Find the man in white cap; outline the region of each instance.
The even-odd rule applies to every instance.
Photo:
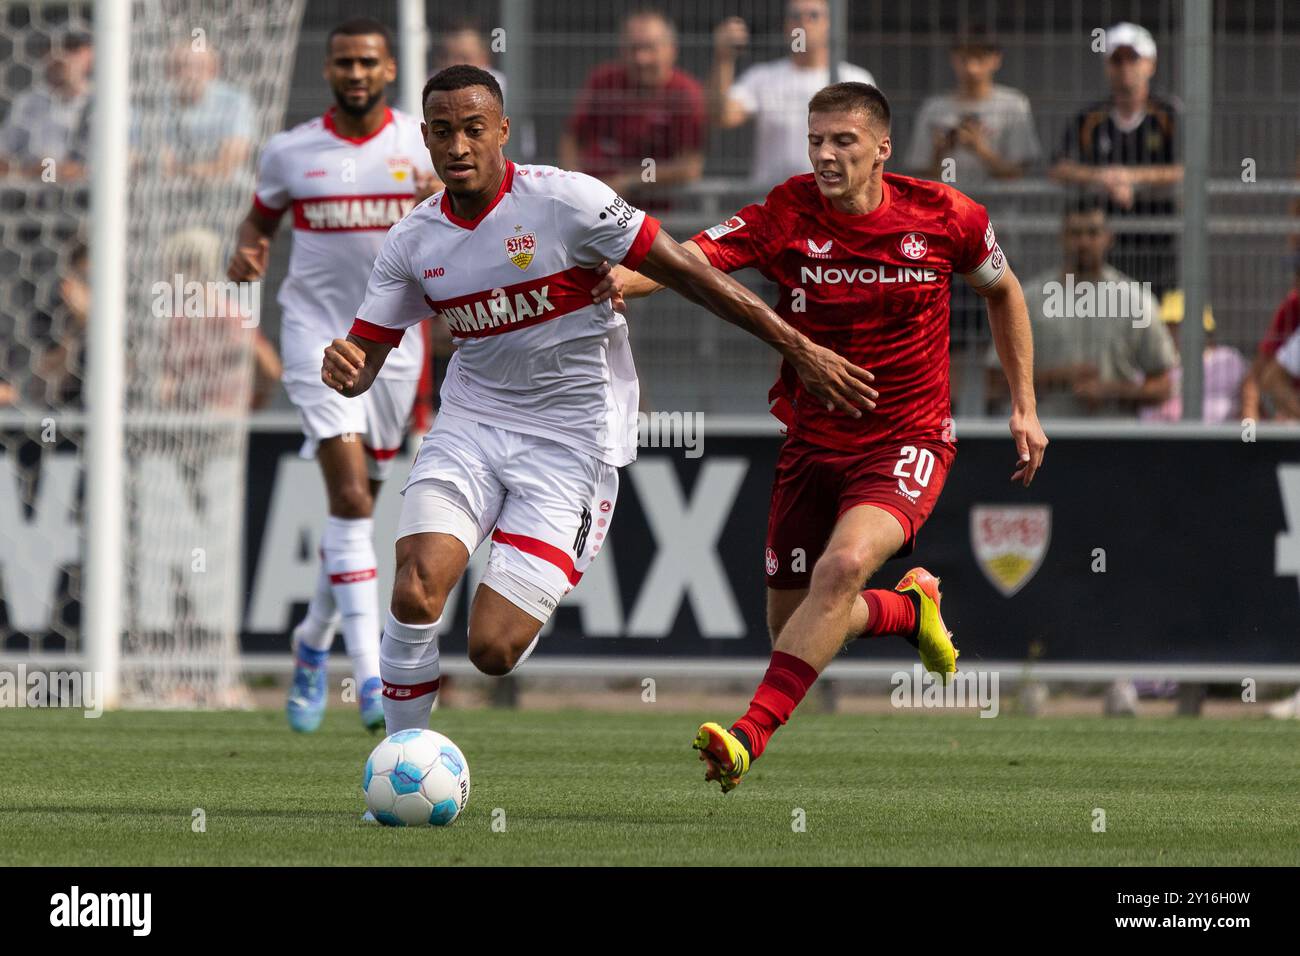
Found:
[[[1053,177],[1060,182],[1103,191],[1108,197],[1108,213],[1113,217],[1174,215],[1174,189],[1182,178],[1182,167],[1177,152],[1176,133],[1179,105],[1173,100],[1151,93],[1150,84],[1156,68],[1156,44],[1148,29],[1123,21],[1112,26],[1105,34],[1103,53],[1110,97],[1081,111],[1070,123],[1052,170]],[[1113,255],[1117,267],[1138,279],[1152,282],[1157,296],[1176,283],[1176,255],[1172,232],[1148,234],[1119,233]]]

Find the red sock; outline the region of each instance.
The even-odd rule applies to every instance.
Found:
[[[914,635],[918,626],[916,605],[908,595],[891,590],[879,589],[869,589],[861,592],[868,608],[869,617],[866,628],[860,636],[865,638],[891,635],[909,637]]]
[[[751,760],[760,756],[773,733],[790,718],[792,713],[817,678],[818,672],[802,659],[780,651],[774,651],[767,671],[755,694],[745,715],[734,723],[733,727],[742,731],[748,740]]]

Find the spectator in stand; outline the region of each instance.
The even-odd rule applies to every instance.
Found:
[[[1177,102],[1151,93],[1150,85],[1156,69],[1156,43],[1146,28],[1122,21],[1105,32],[1105,71],[1111,95],[1079,113],[1069,125],[1051,175],[1062,183],[1095,189],[1106,194],[1109,214],[1130,219],[1175,215],[1174,188],[1181,182],[1183,170],[1177,151]],[[1142,233],[1124,231],[1116,244],[1114,258],[1121,269],[1144,281],[1151,281],[1158,296],[1176,283],[1177,260],[1174,234],[1169,231]]]
[[[588,77],[560,143],[560,166],[593,175],[633,202],[647,208],[666,208],[672,188],[698,180],[703,173],[705,108],[702,88],[696,80],[675,66],[678,51],[675,28],[665,15],[652,10],[631,13],[623,23],[621,60],[598,66]]]
[[[501,88],[504,97],[507,93],[507,77],[491,66],[491,56],[488,44],[479,26],[471,20],[456,20],[442,32],[433,72],[458,64],[466,64],[478,67],[492,74]]]
[[[1203,349],[1202,421],[1206,423],[1236,422],[1240,420],[1243,390],[1249,364],[1238,349],[1216,343],[1214,332],[1216,327],[1211,308],[1207,302],[1203,311],[1203,326],[1205,333]],[[1174,422],[1182,420],[1181,367],[1175,366],[1170,372],[1171,396],[1162,404],[1143,408],[1138,415],[1142,420]],[[1184,297],[1181,288],[1165,293],[1160,305],[1160,320],[1170,332],[1175,348],[1179,345],[1179,329],[1184,317]]]
[[[85,162],[89,151],[87,114],[90,96],[93,49],[90,36],[69,32],[48,56],[41,82],[14,98],[0,133],[0,175],[17,174],[39,178],[46,175],[47,161],[53,160],[53,174],[57,182],[71,182],[85,178]]]
[[[959,36],[952,45],[949,58],[957,83],[954,91],[929,97],[922,103],[903,166],[909,172],[935,180],[942,179],[944,160],[954,159],[955,185],[964,190],[992,179],[1013,179],[1021,177],[1029,166],[1040,161],[1041,151],[1028,99],[1022,92],[993,82],[1004,61],[999,43],[988,34],[978,30]]]
[[[1149,291],[1106,261],[1113,239],[1100,203],[1084,199],[1067,210],[1063,224],[1063,264],[1023,283],[1034,342],[1034,368],[1040,418],[1135,417],[1139,409],[1165,402],[1172,395],[1171,376],[1178,359],[1173,340],[1160,321],[1156,301]],[[999,412],[1005,407],[1005,378],[988,375],[988,394],[1001,398]],[[987,359],[990,371],[996,363],[996,356],[991,350]],[[1112,302],[1120,305],[1115,314],[1106,314]]]
[[[162,310],[156,373],[149,376],[156,386],[155,397],[163,407],[200,411],[257,409],[266,406],[281,376],[282,366],[274,347],[251,320],[257,319],[223,278],[222,240],[211,230],[195,227],[172,234],[162,243],[160,273],[169,288],[180,280],[185,314],[175,315],[175,296],[168,294]]]
[[[751,182],[756,189],[767,190],[795,175],[811,172],[807,143],[807,107],[812,95],[830,83],[830,12],[827,0],[787,0],[783,42],[792,52],[781,59],[754,64],[735,80],[736,58],[749,41],[748,27],[740,17],[729,18],[716,27],[714,58],[708,86],[711,122],[720,129],[733,129],[753,119],[756,124]],[[870,72],[846,62],[838,64],[838,80],[875,84]]]
[[[1242,410],[1243,417],[1259,420],[1271,411],[1271,417],[1289,420],[1300,420],[1300,409],[1295,402],[1295,396],[1300,388],[1300,375],[1291,375],[1275,361],[1278,351],[1300,328],[1300,265],[1300,253],[1293,260],[1294,284],[1276,311],[1268,331],[1259,344],[1257,354],[1248,375]]]
[[[35,314],[32,326],[33,340],[44,343],[44,349],[36,360],[32,385],[34,398],[38,403],[52,407],[76,407],[80,405],[85,366],[84,347],[86,339],[86,327],[91,299],[89,282],[88,251],[84,243],[78,241],[70,250],[69,257],[54,300]]]
[[[162,163],[163,175],[189,178],[207,182],[227,180],[245,164],[252,146],[255,111],[249,95],[218,78],[219,63],[216,53],[210,49],[196,50],[186,42],[173,50],[168,66],[170,86],[160,115],[164,117]]]

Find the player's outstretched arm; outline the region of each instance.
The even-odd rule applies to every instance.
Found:
[[[1027,487],[1040,467],[1048,440],[1037,417],[1033,377],[1033,353],[1031,328],[1023,292],[1016,277],[1009,267],[998,281],[977,291],[987,302],[989,320],[997,353],[1011,391],[1012,409],[1010,428],[1017,447],[1018,461],[1011,480],[1020,482]]]
[[[662,290],[664,286],[640,273],[632,271],[621,265],[613,265],[600,283],[593,290],[593,296],[598,302],[615,294],[624,299],[631,299],[645,297]],[[708,263],[707,257],[694,240],[688,240],[680,244],[680,248],[703,262]]]
[[[860,418],[862,409],[874,409],[878,393],[870,386],[875,376],[830,350],[817,345],[780,318],[757,296],[738,282],[680,246],[661,228],[638,270],[642,275],[700,305],[772,346],[789,362],[811,393],[826,403],[828,410],[838,409]]]
[[[346,339],[335,339],[325,351],[322,372],[322,382],[346,397],[356,397],[368,389],[381,369],[392,346],[384,343],[349,335]]]

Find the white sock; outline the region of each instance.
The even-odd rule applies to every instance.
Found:
[[[327,520],[322,545],[332,593],[340,615],[340,623],[346,648],[352,663],[359,691],[368,679],[379,676],[379,618],[375,552],[373,542],[373,520],[369,518],[354,519],[329,516]]]
[[[440,664],[437,634],[441,619],[430,624],[407,625],[397,621],[390,612],[386,618],[380,650],[380,670],[384,685],[383,705],[388,735],[404,729],[424,729],[428,727],[430,713],[436,701],[440,679]]]
[[[313,650],[326,651],[330,649],[340,618],[334,598],[328,572],[325,566],[324,553],[322,549],[315,591],[308,607],[306,617],[294,628],[293,635],[295,646],[304,645]]]

